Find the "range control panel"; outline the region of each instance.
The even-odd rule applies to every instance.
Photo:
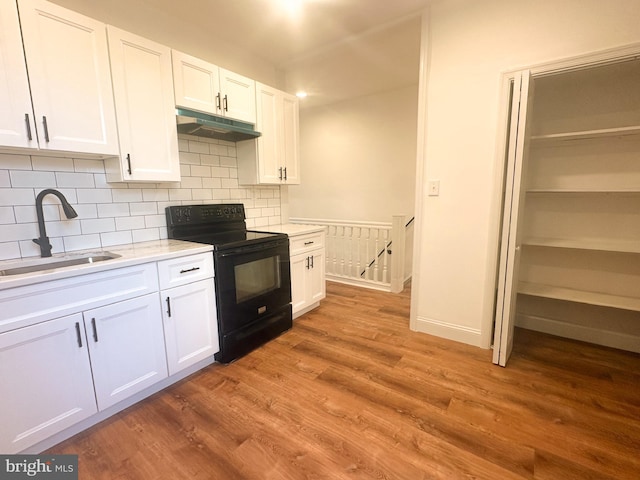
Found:
[[[207,224],[245,221],[244,204],[213,204],[211,205],[170,206],[166,208],[167,226]]]

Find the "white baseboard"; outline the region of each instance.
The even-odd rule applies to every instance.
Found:
[[[640,353],[640,337],[623,333],[603,330],[564,322],[552,319],[530,315],[517,314],[516,319],[516,326],[535,331],[596,344],[633,352]]]
[[[414,331],[425,333],[455,341],[483,348],[482,347],[481,340],[481,334],[480,330],[440,321],[423,317],[418,317],[415,323],[415,327]]]
[[[363,287],[381,291],[390,292],[391,288],[390,284],[386,284],[356,279],[357,278],[335,276],[331,274],[326,274],[325,277],[326,280],[349,285]]]

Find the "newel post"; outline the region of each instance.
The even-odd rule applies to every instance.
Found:
[[[391,247],[390,264],[391,276],[390,289],[392,293],[400,293],[404,287],[404,276],[406,233],[406,215],[393,215],[391,238],[392,243]]]

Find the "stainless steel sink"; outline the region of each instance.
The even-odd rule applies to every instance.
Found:
[[[97,253],[85,254],[74,256],[71,255],[58,258],[49,258],[42,260],[34,260],[22,262],[14,267],[13,266],[0,270],[0,276],[18,275],[67,267],[86,264],[90,264],[115,259],[121,256],[110,252],[95,252]]]

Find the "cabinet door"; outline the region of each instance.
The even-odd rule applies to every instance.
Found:
[[[308,302],[307,294],[308,272],[308,255],[304,254],[291,256],[290,262],[292,301],[292,310],[294,314],[307,306]]]
[[[282,161],[285,168],[286,168],[284,178],[286,184],[300,184],[299,151],[299,102],[296,96],[282,93],[282,129],[281,133],[282,151]]]
[[[259,176],[259,182],[265,184],[280,184],[282,176],[282,167],[278,158],[279,150],[279,127],[281,111],[278,107],[279,96],[278,91],[268,86],[259,84],[257,88],[257,122],[256,127],[262,134],[257,140],[257,145]]]
[[[240,120],[254,124],[256,123],[256,84],[254,80],[221,68],[219,69],[220,81],[220,89],[222,97],[221,104],[224,116],[227,117]]]
[[[171,50],[167,47],[108,25],[108,33],[114,92],[120,142],[122,181],[180,181],[180,176],[172,71]],[[109,180],[116,180],[110,176]]]
[[[162,291],[164,328],[166,341],[166,348],[169,373],[171,375],[201,360],[211,357],[219,351],[218,331],[216,313],[215,293],[213,279],[208,279]]]
[[[214,115],[219,113],[217,109],[221,106],[219,97],[220,89],[218,67],[202,60],[172,49],[173,75],[176,106],[193,109]]]
[[[7,454],[19,452],[65,429],[97,412],[86,340],[81,313],[14,330],[0,335],[0,415],[2,427],[0,431],[0,451]]]
[[[97,21],[42,0],[19,0],[19,4],[22,33],[40,148],[44,149],[112,155],[118,155],[117,133],[105,25]]]
[[[522,228],[520,221],[524,207],[525,187],[522,182],[525,176],[528,144],[527,137],[528,118],[530,117],[530,105],[533,95],[532,83],[529,71],[525,71],[515,77],[513,85],[507,159],[504,199],[502,233],[496,304],[493,362],[504,367],[512,351],[515,322],[518,273],[520,261]]]
[[[0,112],[0,145],[12,147],[37,147],[27,72],[24,57],[21,34],[15,2],[6,2],[0,2],[0,104],[2,108]]]
[[[84,322],[87,334],[97,402],[99,409],[103,410],[167,377],[167,368],[159,299],[155,293],[84,312]]]
[[[309,304],[315,303],[325,298],[326,296],[325,267],[325,256],[323,250],[315,250],[311,256],[311,267],[309,272],[308,291]]]

